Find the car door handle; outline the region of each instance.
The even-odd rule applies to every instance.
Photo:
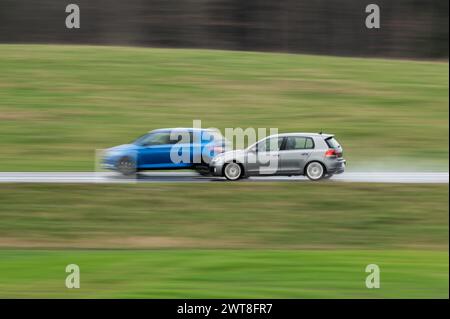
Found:
[[[311,153],[301,153],[301,155],[309,155]]]

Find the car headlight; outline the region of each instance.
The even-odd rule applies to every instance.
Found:
[[[223,156],[219,156],[214,158],[213,159],[211,163],[214,164],[222,164],[224,162],[224,158]]]
[[[122,153],[119,151],[108,151],[107,153],[106,151],[105,157],[109,158],[118,156]]]

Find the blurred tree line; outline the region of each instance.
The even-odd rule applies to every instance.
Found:
[[[271,0],[66,0],[0,0],[0,43],[72,43],[130,45],[160,47],[179,47],[263,51],[272,51],[335,55],[448,59],[448,28],[449,0],[443,0]],[[78,4],[81,11],[81,29],[65,29],[65,7],[70,3]],[[381,11],[381,29],[367,29],[365,25],[365,7],[371,3],[379,4]]]

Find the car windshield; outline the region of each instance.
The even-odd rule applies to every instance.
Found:
[[[166,132],[162,133],[150,133],[142,136],[133,142],[133,144],[141,146],[160,145],[169,144],[170,142],[170,133]]]
[[[146,134],[145,134],[132,141],[130,144],[141,145],[141,142],[149,135],[151,134],[148,133]]]
[[[262,141],[257,144],[257,148],[259,152],[264,152],[279,151],[283,140],[283,137],[270,137],[272,138],[268,138]]]

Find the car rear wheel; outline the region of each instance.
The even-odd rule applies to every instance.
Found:
[[[120,158],[117,164],[117,169],[121,174],[126,175],[131,175],[136,173],[136,166],[135,162],[132,158],[128,157],[124,157]]]
[[[321,163],[317,162],[312,162],[308,164],[306,168],[306,175],[309,179],[313,181],[317,181],[321,179],[325,176],[325,171],[324,167]]]
[[[224,175],[227,180],[229,180],[233,181],[237,180],[241,177],[242,173],[242,169],[240,165],[236,163],[230,163],[226,164],[223,171],[224,171]]]

